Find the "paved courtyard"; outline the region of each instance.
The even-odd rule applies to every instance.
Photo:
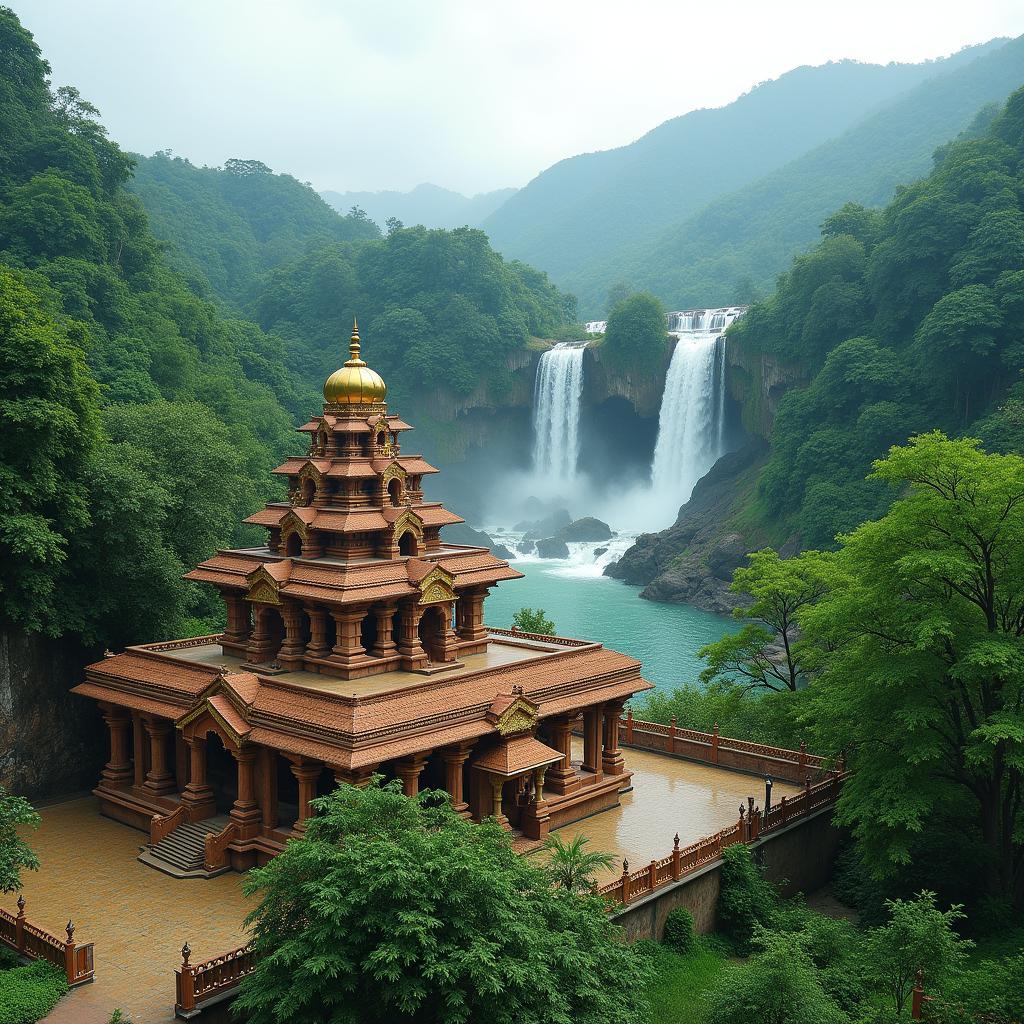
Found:
[[[51,1024],[106,1024],[113,1009],[119,1006],[135,1024],[161,1024],[173,1020],[174,968],[180,964],[180,947],[188,940],[196,963],[244,943],[242,923],[247,907],[241,893],[242,876],[231,872],[213,879],[175,880],[135,860],[145,835],[99,815],[96,800],[90,796],[42,808],[43,825],[30,839],[43,864],[39,873],[26,872],[24,892],[28,919],[60,936],[69,917],[76,922],[76,940],[95,942],[96,981],[69,994],[46,1020]],[[618,863],[606,876],[616,876],[625,856],[633,869],[670,852],[676,831],[683,846],[734,822],[748,794],[763,804],[764,786],[759,778],[637,750],[624,751],[633,776],[634,791],[624,796],[620,807],[562,828],[558,834],[569,839],[580,832],[591,838],[591,848],[615,853]],[[798,792],[797,787],[776,782],[774,798]],[[0,905],[15,910],[14,896],[0,896]]]

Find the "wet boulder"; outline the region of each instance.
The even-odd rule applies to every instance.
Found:
[[[581,542],[597,542],[610,539],[614,534],[607,524],[593,517],[585,517],[574,521],[565,526],[558,532],[557,536],[564,541]]]
[[[544,538],[536,542],[536,550],[538,555],[543,558],[560,559],[567,559],[569,556],[569,550],[565,541],[560,538],[554,537]]]

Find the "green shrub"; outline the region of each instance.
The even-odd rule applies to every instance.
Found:
[[[683,907],[679,907],[672,910],[667,916],[665,923],[663,939],[664,944],[679,954],[686,955],[694,949],[696,938],[694,928],[694,920],[690,911]]]
[[[761,875],[748,847],[740,842],[726,848],[723,854],[720,892],[717,909],[720,929],[733,943],[738,954],[750,955],[754,933],[758,926],[769,928],[773,925],[778,909],[778,897],[776,891]]]
[[[0,1024],[33,1024],[45,1017],[67,991],[68,987],[63,973],[47,961],[36,961],[28,965],[11,968],[0,972]]]

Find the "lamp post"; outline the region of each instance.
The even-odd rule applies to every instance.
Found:
[[[765,779],[765,816],[767,816],[771,808],[771,798],[773,783],[772,777],[766,776]]]

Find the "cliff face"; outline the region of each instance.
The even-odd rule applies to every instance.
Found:
[[[614,396],[628,401],[639,417],[650,419],[658,416],[667,373],[671,358],[671,348],[667,349],[661,364],[654,372],[630,374],[610,373],[604,360],[601,346],[586,349],[584,364],[584,405],[599,406]]]
[[[748,350],[734,343],[726,346],[727,372],[727,384],[730,394],[741,406],[743,427],[748,434],[762,438],[770,438],[775,416],[781,399],[790,388],[805,383],[807,378],[801,367],[784,363],[765,353]]]
[[[9,630],[0,632],[0,785],[33,800],[90,789],[97,781],[99,771],[107,756],[107,729],[93,703],[71,696],[68,689],[80,680],[83,666],[90,659],[86,651],[72,643]]]

